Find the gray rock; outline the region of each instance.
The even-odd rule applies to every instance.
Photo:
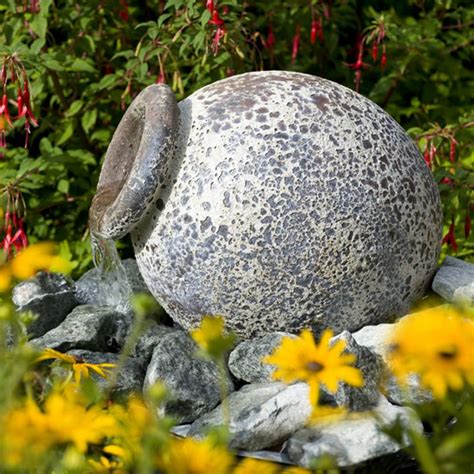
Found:
[[[433,278],[432,289],[446,300],[450,302],[465,304],[474,305],[474,265],[453,257],[447,256]]]
[[[73,349],[83,349],[101,352],[118,352],[122,347],[129,332],[130,326],[130,318],[116,311],[112,308],[103,306],[82,305],[75,308],[64,320],[61,324],[40,337],[32,340],[31,343],[36,346],[42,348],[46,347],[55,349],[62,352],[66,352]]]
[[[116,377],[111,393],[114,398],[123,398],[132,393],[141,393],[145,376],[147,364],[144,359],[136,357],[128,357],[123,365],[120,369]],[[105,363],[118,364],[119,358],[119,354],[96,352],[85,350],[71,350],[68,353],[85,362],[95,364]],[[108,389],[108,385],[113,375],[111,374],[109,378],[105,379],[92,371],[90,371],[91,377],[104,389]]]
[[[357,358],[354,366],[361,370],[364,381],[364,386],[357,388],[344,383],[339,383],[338,389],[334,397],[335,402],[339,406],[348,408],[351,411],[361,411],[369,409],[373,407],[378,403],[379,397],[379,387],[382,370],[382,361],[366,347],[359,345],[348,331],[345,331],[331,339],[331,345],[340,340],[346,341],[346,348],[344,352],[354,354]]]
[[[109,292],[107,283],[102,280],[108,276],[103,274],[96,268],[92,268],[81,276],[81,277],[76,283],[76,297],[80,304],[87,304],[106,305],[109,300]],[[140,273],[135,259],[126,259],[121,262],[123,266],[127,281],[130,286],[132,293],[150,293]]]
[[[180,423],[193,421],[201,415],[210,411],[221,401],[220,379],[221,375],[217,366],[214,362],[203,359],[197,355],[197,346],[187,333],[183,331],[174,331],[162,336],[155,347],[146,375],[144,387],[145,391],[157,381],[161,381],[166,386],[170,393],[170,397],[159,410],[159,414],[172,416]],[[225,378],[224,383],[228,393],[234,390],[233,384],[229,376]]]
[[[187,329],[196,327],[206,314],[223,314],[227,326],[244,339],[274,331],[294,332],[309,326],[316,332],[328,327],[339,332],[381,322],[402,313],[424,294],[436,269],[442,237],[442,211],[438,188],[416,145],[395,120],[370,100],[332,81],[296,72],[262,71],[233,76],[207,85],[178,103],[171,89],[164,84],[148,86],[134,99],[114,134],[105,158],[90,212],[91,230],[105,238],[119,239],[130,232],[137,260],[148,288],[173,319]]]
[[[421,386],[419,378],[415,376],[411,376],[407,379],[405,387],[401,387],[395,378],[390,372],[388,366],[388,352],[390,341],[390,336],[396,327],[397,322],[393,324],[382,324],[375,326],[367,326],[352,334],[353,338],[359,345],[364,346],[372,351],[378,357],[381,362],[381,371],[380,388],[384,395],[393,403],[400,405],[408,403],[421,404],[433,400],[432,394]]]
[[[384,397],[380,397],[379,403],[373,412],[355,413],[340,421],[333,420],[319,423],[299,431],[290,438],[285,447],[285,451],[292,461],[302,466],[309,467],[315,459],[323,455],[329,455],[333,457],[339,467],[349,467],[377,457],[399,451],[402,447],[381,431],[381,427],[393,424],[399,419],[404,428],[412,428],[422,433],[423,428],[421,422],[410,417],[415,413],[409,408],[391,405]],[[407,446],[409,442],[405,434],[402,446]]]
[[[359,346],[364,346],[371,350],[374,353],[379,356],[384,360],[386,359],[386,353],[390,336],[395,326],[394,324],[381,324],[377,325],[372,325],[366,326],[351,334]]]
[[[432,392],[421,385],[419,377],[415,374],[410,375],[407,379],[405,384],[401,385],[394,376],[391,376],[387,368],[387,375],[381,386],[381,391],[391,403],[401,406],[409,404],[418,405],[434,401],[434,398]]]
[[[171,328],[160,324],[154,321],[149,321],[147,326],[140,335],[136,343],[132,349],[131,355],[135,357],[141,357],[148,361],[151,359],[154,350],[163,337],[163,336],[172,332],[177,331],[177,329]]]
[[[279,332],[274,332],[261,337],[244,341],[237,345],[235,349],[230,354],[228,363],[230,372],[238,379],[251,383],[260,383],[273,381],[272,376],[275,367],[271,365],[263,363],[262,360],[265,356],[270,355],[280,344],[283,337],[297,337],[291,334]]]
[[[305,425],[312,410],[309,400],[309,389],[307,384],[301,382],[288,386],[278,382],[248,385],[228,397],[230,412],[230,420],[229,431],[231,436],[230,447],[236,449],[238,448],[253,451],[273,446],[283,441],[290,435]],[[225,424],[223,407],[221,403],[216,409],[197,420],[191,426],[187,436],[202,438],[210,427]]]
[[[78,303],[75,294],[74,283],[62,274],[40,272],[34,277],[24,281],[15,286],[13,290],[12,299],[19,312],[32,311],[37,317],[28,327],[27,332],[33,338],[41,336],[51,329],[61,323],[64,319]]]

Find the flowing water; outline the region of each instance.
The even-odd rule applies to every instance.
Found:
[[[91,242],[93,262],[99,273],[98,293],[101,304],[111,306],[121,313],[127,313],[131,311],[131,305],[130,300],[132,295],[132,291],[128,281],[125,268],[122,264],[116,248],[115,243],[112,239],[105,239],[91,232]]]

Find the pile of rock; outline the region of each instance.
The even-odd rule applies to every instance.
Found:
[[[356,465],[370,459],[398,451],[401,447],[379,429],[396,422],[412,429],[422,430],[421,424],[413,422],[410,408],[403,406],[407,396],[389,376],[386,363],[386,339],[394,324],[381,324],[377,326],[367,326],[351,334],[345,330],[333,339],[345,339],[347,350],[358,356],[356,366],[361,369],[366,383],[360,390],[341,383],[334,396],[322,388],[320,398],[325,405],[349,407],[350,415],[338,421],[323,422],[307,427],[306,422],[311,411],[307,385],[301,381],[290,386],[271,380],[272,367],[262,363],[262,358],[272,352],[280,344],[282,337],[292,335],[279,332],[240,342],[230,354],[228,361],[229,373],[225,380],[230,416],[231,447],[243,451],[278,450],[277,460],[308,466],[312,459],[325,453],[333,456],[341,467]],[[51,348],[78,356],[91,363],[116,362],[130,332],[133,321],[132,314],[123,314],[103,304],[105,298],[98,283],[100,276],[94,268],[75,283],[62,275],[42,273],[16,286],[13,293],[13,300],[20,311],[32,310],[38,317],[28,328],[32,344],[40,348]],[[195,344],[187,332],[178,327],[149,320],[148,325],[135,344],[119,373],[113,391],[113,396],[124,396],[131,392],[145,390],[157,381],[163,382],[172,396],[160,407],[161,414],[173,416],[181,425],[176,432],[198,438],[204,436],[209,427],[224,424],[224,411],[221,402],[221,375],[215,363],[197,356]],[[434,278],[433,289],[449,301],[474,302],[474,266],[449,257]],[[124,265],[133,292],[148,292],[134,260],[125,260]],[[420,388],[417,378],[410,380],[409,399],[417,404],[429,400],[431,395]]]

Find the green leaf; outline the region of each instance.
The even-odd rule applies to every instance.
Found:
[[[94,73],[97,71],[96,70],[90,63],[83,59],[79,58],[75,58],[75,59],[69,68],[69,70],[76,72],[85,72]]]
[[[69,181],[68,181],[65,179],[60,179],[57,186],[58,191],[66,194],[67,193],[69,192]]]
[[[66,110],[65,116],[69,118],[75,115],[81,110],[84,105],[84,101],[82,100],[75,100],[71,105],[67,111]]]
[[[97,109],[92,109],[94,110],[89,110],[85,112],[81,119],[81,123],[84,130],[87,134],[90,131],[95,124],[97,117]]]
[[[67,124],[65,129],[60,137],[57,142],[57,145],[61,145],[63,144],[70,139],[74,132],[74,125],[72,121],[69,121]]]
[[[47,25],[47,20],[45,16],[41,15],[35,15],[33,19],[30,23],[30,26],[32,30],[40,39],[44,39],[46,34],[48,23]]]

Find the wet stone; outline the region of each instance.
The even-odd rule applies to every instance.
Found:
[[[109,300],[109,295],[110,289],[101,282],[105,277],[101,274],[100,270],[96,268],[92,268],[81,276],[81,277],[76,283],[76,297],[80,304],[89,304],[106,305]],[[132,293],[150,293],[140,273],[136,260],[132,259],[126,259],[121,262],[124,268],[127,281],[131,289]]]
[[[60,324],[69,313],[79,304],[75,296],[75,291],[74,282],[63,275],[55,273],[39,272],[37,275],[16,285],[13,290],[12,299],[19,312],[23,312],[30,311],[35,314],[36,318],[27,328],[28,334],[33,338],[39,337]]]
[[[32,340],[31,343],[39,348],[51,348],[62,352],[66,352],[73,349],[83,349],[101,352],[119,352],[129,334],[131,319],[110,307],[102,306],[82,305],[77,307],[65,318],[63,322],[40,337]]]

